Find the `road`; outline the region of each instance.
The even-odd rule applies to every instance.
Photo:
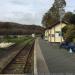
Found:
[[[40,73],[38,72],[43,73],[47,73],[48,71],[48,75],[50,73],[75,73],[75,53],[71,54],[66,50],[64,49],[60,49],[58,45],[59,44],[52,44],[44,40],[40,39],[38,39],[37,44],[38,42],[37,47],[38,47],[39,44],[39,48],[37,48],[37,57],[36,56],[37,62],[37,72]],[[42,61],[40,61],[41,58]],[[47,67],[46,68],[46,69],[43,68]]]

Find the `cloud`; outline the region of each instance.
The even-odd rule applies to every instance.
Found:
[[[75,0],[66,0],[67,5],[66,6],[66,11],[72,11],[72,13],[75,9]]]
[[[45,12],[47,12],[47,11],[51,6],[53,2],[53,0],[0,0],[0,21],[9,21],[21,23],[25,24],[23,23],[28,24],[39,24],[37,25],[41,24],[42,17]]]
[[[23,0],[17,0],[19,1],[15,0],[12,0],[11,3],[19,5],[21,5],[25,4]]]

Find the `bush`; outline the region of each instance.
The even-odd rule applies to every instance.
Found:
[[[75,25],[68,25],[66,26],[62,29],[62,31],[64,40],[69,42],[73,42],[73,41],[75,37]]]

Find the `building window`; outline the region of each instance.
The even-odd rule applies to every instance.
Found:
[[[61,37],[62,36],[62,32],[60,31],[56,31],[55,33],[55,37]]]

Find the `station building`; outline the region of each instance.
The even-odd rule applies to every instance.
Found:
[[[50,42],[63,42],[64,40],[63,39],[62,32],[62,28],[68,24],[64,22],[61,22],[63,23],[58,22],[54,24],[47,28],[46,27],[45,34],[45,40],[48,40]]]

